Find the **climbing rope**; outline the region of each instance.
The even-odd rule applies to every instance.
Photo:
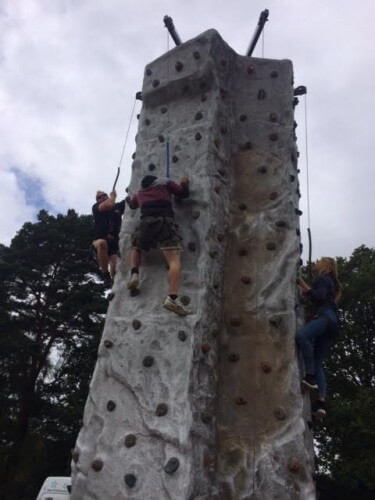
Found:
[[[306,168],[306,179],[307,201],[307,213],[308,225],[307,229],[309,245],[308,268],[308,270],[310,281],[312,277],[312,242],[310,224],[310,196],[309,173],[309,167],[308,144],[308,137],[307,114],[307,93],[305,93],[304,98],[305,137],[305,146]]]
[[[134,98],[134,101],[128,126],[123,146],[122,151],[117,169],[117,172],[114,184],[112,190],[113,191],[114,191],[120,174],[120,171],[123,158],[127,142],[130,129],[134,112],[136,103],[136,98]]]

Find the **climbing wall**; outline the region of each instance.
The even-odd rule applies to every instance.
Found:
[[[146,67],[143,88],[143,107],[140,115],[130,192],[138,190],[142,177],[150,173],[161,178],[166,175],[166,143],[170,149],[170,177],[176,181],[186,174],[190,180],[190,197],[175,205],[176,218],[183,236],[181,300],[194,310],[191,316],[179,317],[161,307],[167,292],[167,269],[159,251],[143,255],[140,293],[130,295],[126,287],[130,236],[139,219],[139,212],[125,212],[121,242],[122,260],[117,274],[82,424],[72,459],[73,500],[170,499],[314,499],[312,439],[305,422],[294,342],[298,311],[295,282],[300,256],[296,162],[297,154],[294,138],[292,63],[237,56],[213,29],[165,54]]]

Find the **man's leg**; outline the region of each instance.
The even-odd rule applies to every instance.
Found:
[[[130,278],[127,285],[128,289],[133,290],[137,288],[139,284],[139,269],[141,262],[141,250],[135,247],[134,246],[131,250],[130,259]]]
[[[100,269],[103,274],[104,274],[108,272],[108,265],[109,261],[108,252],[108,245],[106,240],[104,239],[99,239],[94,241],[94,246],[97,252],[97,258]]]
[[[180,250],[178,249],[171,250],[162,250],[169,267],[168,274],[168,295],[177,295],[179,290],[181,269]]]
[[[185,306],[178,298],[178,292],[180,284],[181,268],[180,253],[180,249],[166,249],[162,250],[169,267],[168,274],[168,295],[164,302],[163,306],[167,309],[172,311],[180,315],[186,315],[192,313],[191,309]]]
[[[115,254],[109,256],[109,267],[110,273],[112,280],[113,280],[116,273],[117,261],[117,255]]]

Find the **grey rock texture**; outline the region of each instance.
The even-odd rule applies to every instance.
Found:
[[[191,196],[174,207],[184,241],[181,295],[193,310],[193,315],[181,318],[161,307],[167,291],[166,268],[160,253],[154,251],[143,256],[140,294],[131,298],[126,286],[130,237],[140,215],[127,209],[123,222],[121,248],[123,256],[116,279],[84,415],[84,423],[77,440],[72,462],[73,500],[170,499],[314,499],[312,437],[307,425],[308,405],[304,403],[299,386],[299,373],[294,337],[300,314],[295,282],[299,262],[298,209],[297,150],[294,139],[292,63],[238,56],[213,29],[165,54],[145,68],[143,99],[130,192],[136,191],[143,176],[151,172],[161,178],[166,175],[166,141],[170,144],[170,177],[177,182],[184,174],[190,178]]]

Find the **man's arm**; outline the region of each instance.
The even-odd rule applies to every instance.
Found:
[[[112,191],[114,192],[111,192],[109,197],[98,206],[98,209],[101,213],[101,211],[107,211],[112,209],[116,201],[116,195],[117,197],[116,191]]]
[[[176,184],[176,183],[170,180],[166,183],[167,188],[170,192],[171,193],[177,197],[182,198],[187,198],[189,195],[189,181],[188,177],[182,177],[180,181],[180,184]]]

